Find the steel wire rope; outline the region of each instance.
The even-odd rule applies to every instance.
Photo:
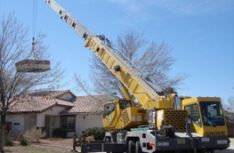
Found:
[[[37,0],[33,0],[33,23],[32,38],[32,52],[31,50],[33,62],[34,66],[39,66],[39,67],[36,68],[41,69],[42,72],[44,70],[42,69],[46,69],[45,63],[46,65],[45,61],[43,62],[44,66],[43,67],[45,68],[42,68],[40,67],[40,63],[42,61],[36,61],[39,62],[39,63],[34,63],[37,62],[33,60],[36,58],[37,58],[35,54],[35,44],[36,46],[35,37],[36,30],[37,20],[37,12],[38,2]]]
[[[32,55],[32,59],[34,59],[35,54],[34,53],[35,37],[36,26],[37,14],[37,0],[33,0],[33,23],[32,38],[32,50],[31,51]]]
[[[2,15],[1,11],[2,5],[2,1],[0,0],[0,22],[1,24]],[[2,26],[0,26],[0,36],[2,31]]]

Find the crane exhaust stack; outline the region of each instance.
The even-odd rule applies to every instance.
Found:
[[[173,109],[176,110],[182,110],[181,98],[179,97],[175,97],[175,100],[173,102]]]

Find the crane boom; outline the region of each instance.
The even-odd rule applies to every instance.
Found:
[[[78,21],[69,13],[57,3],[53,0],[45,0],[46,3],[49,4],[49,5],[56,13],[60,15],[60,18],[64,20],[80,37],[85,41],[89,38],[96,35],[93,34],[85,27]]]
[[[86,41],[85,47],[89,47],[100,59],[109,69],[112,73],[114,75],[115,75],[134,97],[142,104],[143,108],[146,108],[147,103],[156,99],[162,92],[162,90],[148,80],[142,77],[127,63],[114,52],[111,47],[107,45],[100,39],[95,35],[93,34],[87,29],[77,20],[69,13],[53,0],[45,0],[45,1],[56,13],[60,15],[60,18],[64,20],[84,41]]]

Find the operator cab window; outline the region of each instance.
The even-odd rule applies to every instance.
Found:
[[[200,102],[200,107],[202,115],[203,123],[206,126],[221,126],[225,124],[223,116],[223,112],[222,110],[221,103],[219,102]]]
[[[188,112],[188,113],[190,117],[193,122],[194,123],[201,127],[201,121],[199,113],[198,105],[196,104],[191,104],[193,105],[188,105],[183,108]]]
[[[107,117],[105,116],[111,114],[113,112],[115,108],[115,104],[114,103],[111,103],[104,105],[104,111],[103,118]]]
[[[129,100],[121,100],[120,99],[119,104],[120,109],[124,109],[128,107],[131,107],[131,101]]]

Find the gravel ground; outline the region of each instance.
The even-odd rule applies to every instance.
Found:
[[[21,146],[18,141],[14,141],[14,145],[11,147],[4,147],[5,153],[46,153],[71,153],[73,148],[73,140],[72,138],[62,139],[46,138],[48,139],[42,139],[41,138],[40,143],[35,143],[25,146]],[[80,148],[78,147],[76,147],[76,150],[80,151]]]

